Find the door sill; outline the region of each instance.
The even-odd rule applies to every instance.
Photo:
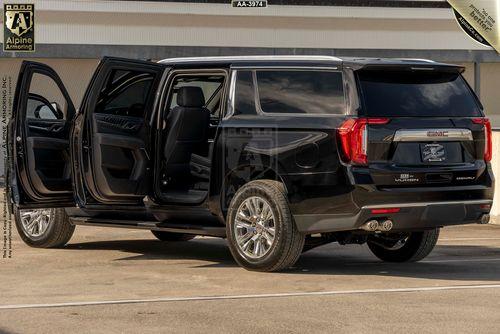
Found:
[[[226,231],[224,226],[210,226],[186,224],[161,223],[156,221],[134,221],[106,219],[101,219],[85,217],[73,217],[69,219],[73,225],[108,227],[138,229],[150,230],[177,233],[193,234],[198,235],[218,237],[226,237]]]

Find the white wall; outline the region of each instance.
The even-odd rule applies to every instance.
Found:
[[[273,6],[263,9],[246,9],[232,8],[229,4],[193,4],[165,2],[152,2],[77,0],[70,1],[54,0],[36,0],[35,4],[36,12],[36,43],[128,45],[227,46],[313,48],[417,49],[435,49],[464,50],[487,49],[470,39],[457,25],[450,8],[399,8],[296,6]]]

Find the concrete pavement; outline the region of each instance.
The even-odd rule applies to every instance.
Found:
[[[33,249],[24,245],[14,232],[13,258],[0,260],[0,307],[8,305],[8,309],[0,309],[0,330],[8,333],[109,332],[117,333],[128,332],[288,332],[319,331],[380,332],[395,331],[420,332],[443,331],[447,332],[466,331],[496,332],[500,325],[500,226],[474,226],[444,228],[438,247],[426,260],[416,264],[385,264],[373,257],[365,246],[330,244],[303,254],[296,267],[286,272],[269,274],[250,272],[240,268],[233,261],[224,240],[200,237],[185,243],[168,243],[157,241],[148,231],[79,227],[69,245],[62,249]],[[253,298],[200,300],[205,296],[225,297],[249,295]],[[80,306],[53,307],[52,303],[75,303]],[[36,308],[14,309],[32,304],[43,304]],[[87,303],[111,302],[105,305],[87,305]],[[458,286],[468,286],[468,289],[453,289]],[[443,286],[443,290],[425,290]],[[282,296],[270,296],[266,294],[286,294]],[[401,293],[395,289],[409,289]]]

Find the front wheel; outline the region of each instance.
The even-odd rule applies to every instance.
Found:
[[[69,220],[64,209],[60,208],[41,209],[15,210],[15,219],[16,227],[21,238],[28,246],[39,248],[54,248],[64,246],[70,239],[74,233],[75,227]]]
[[[270,180],[257,180],[248,183],[239,189],[232,200],[229,207],[226,227],[228,240],[231,252],[238,264],[245,268],[250,270],[271,272],[281,270],[291,266],[297,261],[303,249],[305,237],[297,229],[290,211],[282,183]]]
[[[438,228],[430,230],[400,234],[388,234],[374,237],[368,240],[367,244],[372,253],[380,259],[387,262],[415,262],[424,259],[434,248],[438,240],[440,230]]]

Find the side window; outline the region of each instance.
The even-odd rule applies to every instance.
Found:
[[[112,70],[99,96],[95,111],[97,113],[109,114],[123,116],[144,117],[147,103],[152,93],[152,85],[155,75],[152,73],[138,71],[120,70]]]
[[[266,113],[274,113],[278,114],[285,113],[312,114],[345,114],[345,109],[342,74],[336,71],[300,70],[258,70],[256,73],[257,77],[259,100],[262,111]]]
[[[38,73],[35,72],[32,77],[27,101],[26,116],[28,118],[45,119],[67,119],[68,104],[60,89],[52,78],[44,74]]]
[[[236,79],[234,97],[234,115],[245,114],[256,114],[255,101],[255,92],[254,88],[252,71],[237,71],[237,75]]]

